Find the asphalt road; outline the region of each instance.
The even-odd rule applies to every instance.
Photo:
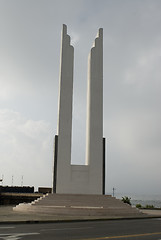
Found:
[[[123,240],[127,239],[132,240],[136,239],[143,240],[161,240],[161,217],[156,219],[151,219],[129,220],[100,221],[75,222],[61,223],[49,223],[41,224],[43,223],[35,224],[8,224],[10,225],[2,224],[0,226],[0,240],[52,240],[92,240],[119,239],[123,239]]]

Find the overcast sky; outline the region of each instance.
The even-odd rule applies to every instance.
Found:
[[[0,177],[4,174],[4,185],[12,185],[12,175],[13,177],[13,185],[21,185],[23,175],[23,185],[45,186],[50,188],[52,181],[53,149],[54,136],[56,133],[57,123],[60,46],[62,24],[68,24],[68,33],[71,37],[75,51],[73,129],[72,163],[83,164],[85,160],[86,103],[87,69],[87,58],[97,32],[101,26],[104,30],[104,135],[107,140],[106,164],[107,168],[106,179],[106,192],[111,193],[114,186],[117,192],[126,192],[141,194],[161,194],[161,70],[161,0],[28,0],[0,0]]]

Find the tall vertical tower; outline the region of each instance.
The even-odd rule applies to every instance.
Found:
[[[72,45],[71,47],[70,41],[70,37],[67,33],[67,25],[63,24],[62,34],[61,38],[60,69],[59,89],[58,116],[57,136],[55,138],[55,155],[56,153],[54,164],[56,168],[54,172],[54,184],[55,192],[59,192],[59,191],[63,192],[67,189],[66,182],[70,182],[70,175],[71,153],[71,148],[72,126],[72,113],[73,91],[73,73],[74,53],[74,49]]]
[[[67,33],[67,26],[63,24],[61,54],[60,65],[60,79],[59,92],[58,129],[56,137],[55,135],[54,158],[54,166],[53,189],[53,193],[60,193],[93,194],[104,194],[105,190],[105,164],[104,166],[105,161],[103,137],[103,28],[99,29],[99,31],[89,55],[88,65],[87,108],[87,130],[86,134],[87,139],[86,146],[86,165],[71,165],[71,147],[72,125],[72,112],[73,90],[73,70],[74,50],[70,43],[70,37]]]
[[[92,48],[89,55],[88,64],[88,70],[87,93],[87,118],[86,141],[86,164],[90,166],[89,172],[90,178],[90,188],[96,189],[100,189],[101,194],[102,187],[103,171],[102,172],[103,160],[103,30],[104,29],[100,28]]]

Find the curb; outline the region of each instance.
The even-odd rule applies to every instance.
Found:
[[[7,221],[0,221],[0,225],[7,224],[36,224],[45,223],[43,224],[48,223],[59,223],[76,222],[81,222],[98,221],[114,221],[118,220],[116,221],[127,220],[135,220],[150,219],[161,218],[161,214],[160,216],[155,216],[133,217],[130,218],[126,217],[107,218],[102,219],[98,218],[92,219],[69,219],[61,220],[63,219],[59,220],[20,220],[16,221],[16,220],[11,221],[13,220]]]

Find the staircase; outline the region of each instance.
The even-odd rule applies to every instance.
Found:
[[[52,215],[85,216],[97,216],[118,217],[143,217],[144,215],[138,209],[127,204],[116,198],[109,195],[93,195],[73,194],[48,194],[28,204],[22,203],[13,208],[14,211],[32,212]]]

